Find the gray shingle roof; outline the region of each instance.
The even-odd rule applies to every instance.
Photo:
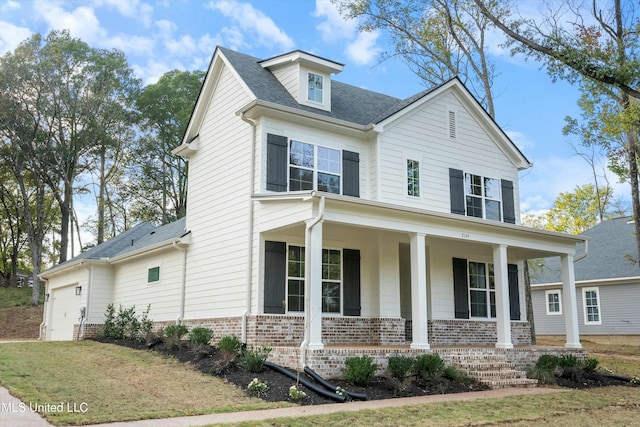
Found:
[[[165,241],[180,237],[185,234],[185,223],[186,219],[182,218],[172,223],[162,226],[157,227],[149,222],[143,222],[124,232],[60,264],[56,267],[80,260],[97,260],[107,258],[111,258]]]
[[[259,63],[260,59],[224,48],[218,47],[253,93],[259,100],[318,114],[363,125],[375,123],[393,114],[428,93],[428,90],[405,100],[367,90],[333,80],[331,90],[332,98],[331,103],[332,107],[330,112],[299,104],[269,70],[263,68]]]
[[[640,269],[628,259],[637,259],[634,230],[634,225],[630,217],[620,217],[603,222],[580,234],[591,238],[588,244],[588,252],[586,257],[575,262],[574,267],[576,281],[631,277],[640,276]],[[560,262],[558,258],[545,259],[543,271],[536,277],[531,277],[532,284],[554,283],[561,281],[560,268]]]

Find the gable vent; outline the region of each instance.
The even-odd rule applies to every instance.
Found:
[[[449,128],[449,136],[452,140],[456,138],[456,114],[453,110],[448,112]]]

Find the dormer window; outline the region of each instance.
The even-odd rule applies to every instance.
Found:
[[[316,102],[322,105],[323,99],[323,77],[320,75],[312,73],[308,73],[308,100],[312,102]]]

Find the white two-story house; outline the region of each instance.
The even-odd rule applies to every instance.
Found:
[[[579,349],[573,266],[575,249],[580,237],[520,227],[518,172],[532,165],[457,78],[403,100],[334,81],[344,65],[298,50],[265,60],[217,47],[183,141],[172,153],[190,159],[187,216],[181,222],[158,228],[146,224],[119,237],[84,254],[44,273],[50,295],[43,325],[47,339],[71,339],[101,325],[107,303],[150,308],[149,316],[158,323],[178,322],[213,327],[216,338],[235,333],[247,344],[270,346],[286,360],[312,364],[339,347],[402,348],[418,353],[440,346],[489,346],[506,350],[531,344],[531,332],[526,316],[522,266],[525,259],[556,256],[561,259],[566,335],[566,348]],[[78,319],[78,307],[85,307],[84,316]]]

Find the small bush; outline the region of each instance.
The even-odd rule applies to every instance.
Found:
[[[164,332],[167,338],[175,338],[180,339],[184,336],[189,332],[187,326],[182,324],[171,324],[173,325],[168,325],[164,330]]]
[[[271,350],[271,348],[265,347],[256,347],[250,350],[247,350],[242,354],[241,359],[242,365],[251,372],[256,373],[261,373],[264,369],[264,364],[266,361]]]
[[[544,354],[539,357],[536,363],[536,368],[548,370],[552,372],[555,368],[559,366],[560,358],[554,355]]]
[[[259,381],[258,378],[254,378],[247,386],[248,390],[249,390],[258,394],[260,394],[265,393],[268,389],[269,388],[267,383]]]
[[[414,373],[423,379],[432,379],[441,375],[445,368],[445,363],[439,355],[435,354],[424,354],[416,357],[413,369]]]
[[[558,362],[558,366],[564,368],[576,368],[581,366],[581,362],[578,360],[576,356],[569,354],[565,355],[563,355],[559,357]]]
[[[415,360],[413,357],[399,356],[393,356],[388,358],[388,369],[392,376],[394,378],[402,382],[411,372],[415,362]]]
[[[526,372],[527,374],[527,378],[539,380],[537,381],[541,384],[555,384],[556,382],[555,376],[552,369],[541,367],[535,366],[527,368]]]
[[[468,383],[472,381],[465,371],[455,368],[451,366],[446,366],[443,371],[443,377],[455,382],[460,383]]]
[[[377,369],[377,367],[368,355],[366,355],[359,357],[353,357],[345,359],[345,367],[343,371],[343,375],[346,380],[354,384],[364,386],[369,385],[372,380]]]
[[[191,330],[189,334],[189,342],[192,344],[209,345],[211,340],[212,340],[214,335],[213,330],[203,327],[196,327]]]
[[[599,365],[599,361],[597,359],[593,358],[587,358],[583,363],[583,369],[588,372],[595,372]]]
[[[225,336],[221,338],[217,345],[218,349],[223,352],[233,354],[239,354],[242,347],[242,342],[234,335],[229,336]]]
[[[135,305],[125,309],[122,305],[119,306],[117,314],[113,304],[109,304],[105,312],[105,321],[102,334],[105,337],[115,339],[130,339],[139,341],[144,340],[151,330],[152,322],[148,317],[150,306],[149,304],[139,320],[135,313]]]

